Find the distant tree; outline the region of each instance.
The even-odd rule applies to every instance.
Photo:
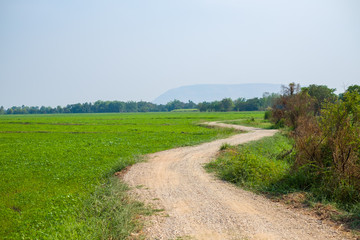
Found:
[[[169,112],[170,111],[177,109],[183,109],[185,104],[184,103],[180,101],[175,99],[175,100],[172,101],[166,104],[166,106]]]
[[[137,106],[137,102],[131,101],[127,101],[125,105],[126,105],[126,112],[136,112],[138,111]]]
[[[64,107],[63,108],[63,113],[71,113],[69,107],[69,105],[68,105]]]
[[[13,114],[13,109],[12,108],[8,108],[6,111],[6,114]]]
[[[13,113],[16,114],[28,114],[29,109],[30,108],[24,105],[20,106],[22,107],[13,107]]]
[[[31,108],[30,106],[29,113],[30,114],[36,114],[40,113],[39,107],[37,105],[36,107],[32,106]]]
[[[45,106],[41,106],[40,108],[40,112],[41,114],[45,114],[46,113],[46,109]]]
[[[99,100],[95,102],[93,108],[94,109],[93,112],[103,113],[111,111],[109,109],[109,106],[110,102],[108,101],[103,101]]]
[[[301,89],[299,84],[296,84],[293,82],[288,85],[289,86],[282,85],[282,90],[283,96],[291,96],[297,94]]]
[[[148,112],[152,110],[153,109],[154,109],[153,105],[155,105],[149,102],[141,101],[137,103],[137,106],[138,112]]]
[[[111,101],[106,104],[107,108],[106,107],[106,112],[120,112],[122,110],[122,106],[120,102],[118,101]]]
[[[210,106],[211,111],[215,111],[218,112],[223,110],[222,105],[223,104],[219,101],[213,101]]]
[[[246,99],[244,98],[239,98],[235,100],[234,103],[234,110],[238,111],[242,111],[243,110],[246,103]]]
[[[0,112],[1,116],[3,114],[5,114],[5,110],[3,106],[1,106],[0,108]]]
[[[91,103],[85,102],[86,103],[82,104],[82,112],[85,113],[90,113],[93,111],[91,110],[92,104]]]
[[[63,108],[61,106],[57,106],[56,108],[56,112],[59,113],[63,113]]]
[[[119,112],[125,112],[126,110],[126,106],[125,102],[120,102],[117,104],[119,104],[118,108],[119,106]]]
[[[318,115],[320,114],[321,106],[326,102],[332,102],[332,103],[336,101],[337,97],[335,93],[336,89],[331,89],[324,85],[317,85],[313,84],[311,85],[310,85],[306,88],[302,88],[302,91],[307,91],[309,95],[313,98],[314,98],[314,115]]]
[[[265,110],[270,107],[274,105],[275,101],[280,97],[280,94],[274,93],[265,92],[260,100],[259,105],[259,110]]]
[[[202,112],[211,111],[210,107],[211,103],[205,101],[203,102],[198,104],[197,107],[201,113]]]
[[[244,111],[255,111],[259,110],[260,104],[260,99],[258,98],[251,98],[253,99],[248,99],[245,103],[243,110]]]
[[[184,109],[195,109],[197,106],[193,101],[189,100],[187,104],[186,102],[184,105]]]
[[[82,104],[78,103],[76,104],[68,105],[68,107],[71,113],[84,113],[83,106]],[[40,111],[42,111],[41,108]]]
[[[232,111],[234,108],[234,104],[231,98],[224,98],[221,102],[221,111]]]

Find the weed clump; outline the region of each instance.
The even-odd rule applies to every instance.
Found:
[[[222,151],[229,149],[231,146],[231,145],[227,143],[223,143],[220,148],[221,152]]]

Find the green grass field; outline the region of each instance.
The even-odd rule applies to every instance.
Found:
[[[216,129],[203,127],[196,125],[203,121],[220,121],[263,116],[263,112],[245,113],[160,113],[126,114],[30,115],[6,115],[0,116],[0,188],[1,192],[0,205],[0,239],[33,239],[98,238],[100,235],[93,234],[89,224],[94,216],[89,216],[83,213],[88,199],[103,199],[103,196],[92,197],[97,192],[102,192],[106,195],[103,190],[99,190],[99,186],[109,181],[109,176],[127,166],[136,162],[141,155],[180,146],[197,144],[203,142],[230,135],[234,131],[229,129]]]
[[[249,126],[258,128],[269,129],[274,129],[275,127],[272,123],[267,120],[264,119],[264,112],[246,112],[248,113],[244,113],[242,117],[238,119],[233,120],[229,120],[223,121],[225,123],[238,125]]]

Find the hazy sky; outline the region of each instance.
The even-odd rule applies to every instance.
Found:
[[[342,92],[345,86],[360,84],[360,0],[184,0],[113,0],[90,1],[86,0],[22,0],[0,0],[0,104],[6,107],[28,105],[62,106],[72,103],[101,100],[152,100],[170,88],[195,84],[277,83],[286,84],[293,81],[304,86],[310,84],[325,84]]]

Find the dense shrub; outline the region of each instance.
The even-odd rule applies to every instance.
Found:
[[[278,125],[284,123],[292,129],[290,136],[295,140],[296,160],[293,165],[293,169],[297,174],[306,175],[307,182],[310,178],[309,187],[320,196],[333,200],[345,203],[352,203],[360,201],[360,121],[360,95],[357,91],[347,92],[343,95],[343,100],[334,101],[332,93],[334,91],[329,91],[329,98],[321,97],[322,101],[320,111],[318,108],[320,96],[317,98],[309,96],[307,87],[300,92],[297,92],[293,89],[296,84],[290,84],[287,92],[285,91],[278,103],[273,109],[272,114],[274,123]],[[313,107],[316,101],[317,106]]]
[[[271,117],[271,111],[267,110],[264,115],[264,120],[269,120]]]

